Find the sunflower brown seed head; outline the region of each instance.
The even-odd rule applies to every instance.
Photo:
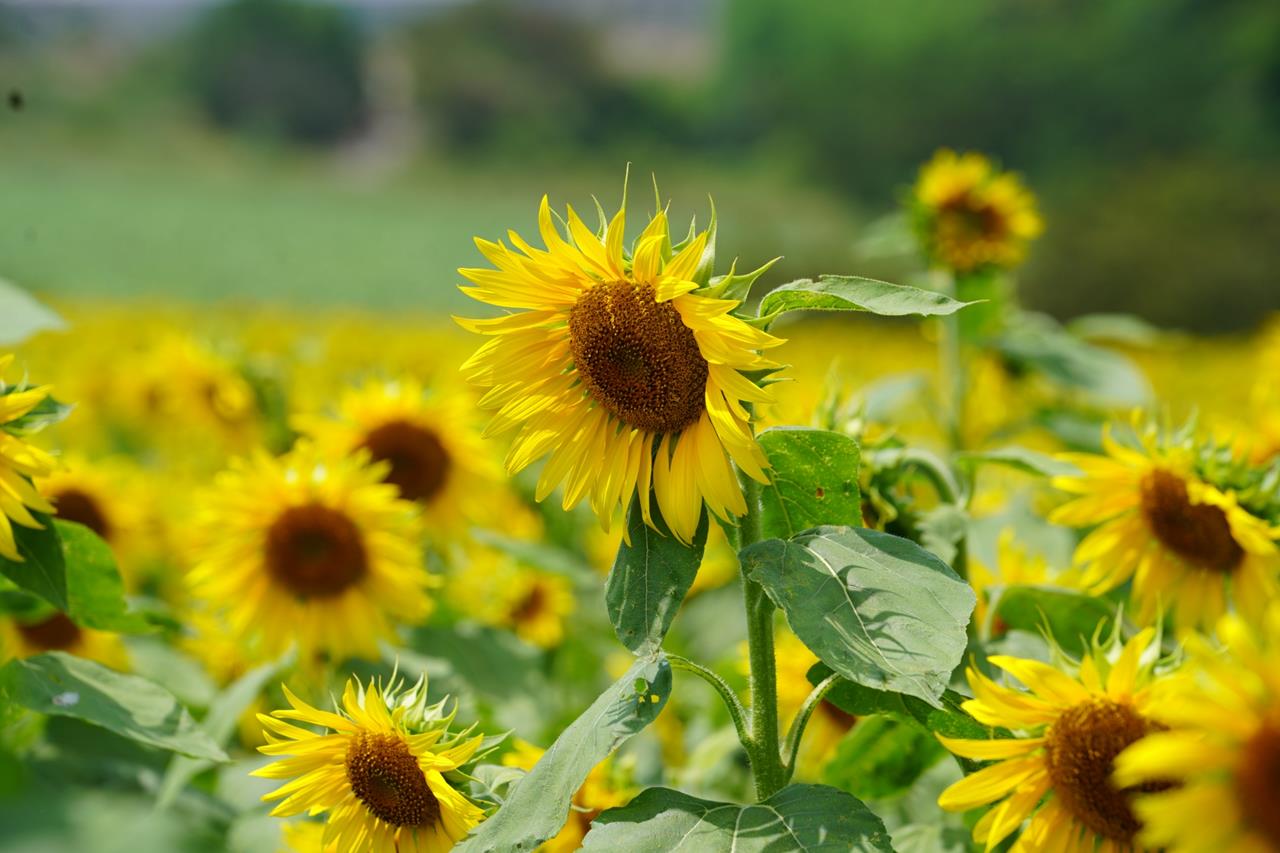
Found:
[[[59,518],[86,526],[104,540],[110,540],[113,532],[111,525],[98,501],[82,490],[71,488],[57,492],[50,497],[56,507]]]
[[[367,555],[360,531],[351,519],[338,510],[317,503],[287,508],[273,522],[266,534],[266,569],[273,579],[301,599],[336,597],[362,579],[368,571]]]
[[[1095,700],[1069,708],[1050,726],[1046,746],[1046,765],[1053,787],[1053,794],[1073,817],[1096,834],[1115,841],[1129,843],[1141,827],[1129,806],[1129,793],[1140,790],[1147,792],[1166,789],[1168,784],[1150,783],[1139,788],[1117,790],[1110,781],[1116,755],[1157,727],[1128,705],[1107,700]]]
[[[1245,746],[1242,753],[1243,760],[1236,774],[1236,786],[1242,813],[1248,825],[1266,838],[1275,849],[1280,849],[1280,727],[1273,723],[1263,724]]]
[[[403,739],[395,735],[360,732],[352,737],[345,756],[346,774],[354,794],[371,814],[391,825],[399,827],[426,827],[435,825],[442,818],[439,802],[432,792],[416,759]]]
[[[450,456],[439,436],[433,430],[402,420],[394,420],[381,425],[368,433],[360,446],[369,450],[373,460],[389,463],[390,468],[384,480],[396,486],[402,498],[413,501],[428,502],[439,494],[446,483],[452,464]]]
[[[671,302],[656,303],[651,285],[621,281],[596,285],[583,293],[569,313],[570,345],[575,367],[593,400],[627,425],[652,433],[673,433],[694,424],[703,413],[705,391],[709,370],[694,335]]]
[[[32,646],[45,651],[68,650],[81,638],[81,629],[68,616],[59,612],[39,621],[25,624],[16,621],[15,626],[26,642]]]
[[[1168,549],[1199,568],[1226,574],[1238,568],[1246,554],[1233,536],[1225,512],[1216,506],[1191,503],[1185,483],[1179,476],[1157,468],[1145,477],[1141,486],[1141,509],[1153,533]]]

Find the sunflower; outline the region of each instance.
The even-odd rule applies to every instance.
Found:
[[[1153,720],[1153,664],[1142,662],[1156,635],[1148,628],[1127,642],[1112,663],[1097,645],[1083,658],[1074,676],[1048,663],[995,655],[988,660],[1027,686],[1023,690],[999,684],[971,667],[966,675],[975,697],[962,705],[981,724],[1013,730],[1013,738],[992,740],[938,739],[950,752],[968,759],[996,762],[951,785],[939,796],[939,805],[949,811],[964,811],[996,803],[973,827],[973,839],[990,851],[1030,819],[1011,851],[1015,853],[1055,850],[1063,853],[1132,850],[1140,825],[1130,807],[1131,790],[1115,788],[1110,781],[1115,756],[1158,726]]]
[[[287,756],[252,772],[257,777],[292,780],[264,797],[266,801],[281,800],[270,814],[285,817],[307,812],[311,815],[328,814],[321,847],[332,844],[345,853],[444,853],[482,821],[484,812],[458,791],[448,778],[473,758],[483,739],[469,730],[451,734],[452,715],[442,714],[443,703],[426,709],[423,682],[403,697],[390,690],[385,697],[374,683],[364,686],[350,678],[337,713],[318,710],[283,688],[291,707],[259,716],[268,742],[258,750],[270,756]],[[304,729],[289,720],[323,728],[324,734]]]
[[[237,461],[217,478],[196,516],[197,561],[188,578],[197,598],[222,611],[230,630],[259,654],[274,657],[295,641],[305,656],[376,656],[378,640],[392,637],[396,621],[414,623],[426,618],[432,606],[426,590],[437,582],[422,566],[419,527],[413,506],[397,498],[394,487],[382,482],[384,467],[365,465],[366,455],[326,455],[310,442],[302,442],[279,460],[260,453]]]
[[[336,842],[324,843],[325,825],[317,821],[305,820],[287,822],[283,827],[282,838],[283,846],[279,848],[279,853],[340,853]]]
[[[474,285],[462,291],[482,302],[518,311],[489,319],[458,319],[463,328],[492,337],[461,368],[471,382],[488,389],[480,405],[496,412],[485,433],[518,431],[506,460],[509,472],[518,472],[540,457],[549,456],[535,490],[540,501],[563,482],[563,506],[568,510],[586,496],[603,526],[638,493],[644,520],[652,526],[651,486],[663,519],[680,542],[691,542],[704,504],[726,522],[746,513],[746,504],[732,463],[758,482],[767,482],[767,461],[754,436],[748,404],[768,401],[769,395],[746,373],[778,369],[758,351],[783,342],[729,313],[740,303],[703,294],[694,278],[708,248],[709,232],[702,232],[673,249],[666,214],[659,211],[640,234],[629,257],[623,252],[624,210],[619,210],[600,237],[589,230],[570,207],[568,214],[569,241],[556,230],[546,196],[539,210],[539,226],[546,250],[535,249],[513,232],[508,235],[516,249],[477,238],[478,248],[498,269],[460,269]]]
[[[106,666],[122,671],[129,669],[128,656],[121,638],[114,633],[83,627],[77,624],[63,612],[46,610],[31,614],[17,614],[0,620],[0,660],[7,657],[24,658],[53,651],[59,651],[94,660]]]
[[[415,502],[422,508],[424,520],[436,535],[454,532],[483,521],[492,521],[493,494],[499,487],[498,474],[478,433],[470,428],[473,401],[456,394],[429,393],[418,380],[406,377],[393,381],[371,381],[346,391],[339,399],[334,419],[307,414],[293,418],[294,427],[323,446],[343,453],[365,448],[376,462],[386,462],[385,481],[394,485],[403,499]]]
[[[1124,447],[1108,434],[1103,437],[1105,454],[1064,454],[1062,458],[1078,467],[1083,474],[1053,478],[1056,486],[1077,496],[1050,513],[1051,522],[1077,527],[1097,525],[1077,546],[1074,560],[1082,569],[1081,588],[1099,595],[1132,579],[1131,596],[1139,621],[1150,622],[1163,608],[1171,610],[1178,625],[1209,626],[1227,610],[1228,594],[1238,608],[1255,608],[1277,596],[1280,559],[1270,526],[1241,507],[1233,491],[1218,488],[1197,476],[1193,450],[1161,439],[1150,429],[1141,432],[1140,448]]]
[[[624,806],[638,793],[631,780],[631,768],[627,762],[615,762],[611,755],[592,770],[572,799],[572,809],[564,826],[557,835],[540,846],[539,853],[567,853],[580,849],[582,840],[590,830],[592,822],[599,814],[608,809]],[[541,758],[546,751],[524,740],[516,740],[512,751],[503,756],[503,765],[529,771]]]
[[[985,156],[971,152],[960,155],[943,148],[922,168],[914,192],[915,215],[926,253],[931,260],[960,274],[988,267],[1010,268],[1022,262],[1029,241],[1040,235],[1044,227],[1034,197],[1015,174],[998,171]]]
[[[31,510],[52,514],[54,507],[32,487],[32,478],[48,475],[56,469],[56,462],[48,454],[25,441],[19,430],[20,422],[49,397],[49,388],[45,386],[22,390],[7,386],[0,380],[0,556],[20,563],[24,559],[18,552],[12,523],[32,529],[43,529],[43,525],[31,514]],[[0,375],[12,363],[14,356],[0,356]]]
[[[486,624],[508,629],[527,642],[545,649],[558,647],[564,639],[566,619],[577,609],[572,584],[566,577],[526,567],[491,549],[477,547],[469,550],[464,570],[453,576],[448,593],[459,610]]]
[[[1280,850],[1280,689],[1280,605],[1273,604],[1258,625],[1252,627],[1238,616],[1223,617],[1216,630],[1226,649],[1218,649],[1194,634],[1185,639],[1189,662],[1161,693],[1157,717],[1169,730],[1151,734],[1122,753],[1116,761],[1115,783],[1129,786],[1173,781],[1177,787],[1138,797],[1133,807],[1143,821],[1142,842],[1178,853],[1247,853]]]

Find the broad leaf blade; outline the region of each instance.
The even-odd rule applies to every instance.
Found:
[[[792,784],[760,804],[742,805],[705,800],[667,788],[649,788],[624,807],[607,810],[596,819],[581,848],[585,851],[631,851],[637,853],[664,851],[691,853],[770,853],[774,851],[891,853],[890,839],[881,820],[856,798],[829,786]]]
[[[647,654],[659,648],[678,610],[695,578],[702,559],[707,533],[708,517],[704,510],[691,545],[685,546],[670,533],[656,508],[653,517],[657,530],[645,524],[638,501],[634,499],[627,518],[629,544],[622,543],[606,583],[605,598],[610,620],[619,639],[627,648],[638,654]]]
[[[101,727],[135,741],[182,754],[214,761],[225,761],[228,757],[199,727],[189,714],[172,695],[157,684],[135,676],[119,673],[88,660],[56,651],[24,659],[11,660],[0,672],[6,690],[12,702],[42,714],[73,717]]]
[[[765,538],[787,539],[805,530],[822,525],[856,525],[862,522],[858,474],[860,459],[859,446],[855,440],[839,433],[809,428],[774,428],[762,432],[758,441],[770,460],[772,482],[762,489],[762,527]]]
[[[882,715],[859,720],[851,734],[843,739],[823,768],[823,781],[861,798],[880,799],[906,792],[922,774],[946,755],[946,751],[932,735],[915,722]]]
[[[1007,466],[1024,472],[1046,477],[1079,475],[1079,470],[1072,464],[1058,459],[1051,455],[1019,446],[1008,446],[989,450],[959,453],[954,457],[958,463],[974,465],[981,464],[997,464]]]
[[[1047,587],[1017,586],[1006,588],[1000,592],[995,609],[996,617],[1003,622],[1004,627],[1038,633],[1048,629],[1055,642],[1068,653],[1077,655],[1085,651],[1091,638],[1100,631],[1104,634],[1109,631],[1116,617],[1116,607],[1103,600],[1072,591]]]
[[[818,657],[847,679],[875,688],[908,694],[937,705],[952,672],[959,663],[966,645],[966,626],[976,602],[973,590],[944,563],[913,542],[873,530],[844,527],[820,527],[786,541],[768,540],[744,549],[740,555],[749,577],[762,584],[775,603],[783,609],[794,632]]]
[[[825,699],[844,712],[859,717],[881,714],[888,714],[904,720],[913,720],[932,732],[953,738],[986,739],[992,737],[994,730],[977,722],[961,707],[966,698],[951,690],[944,691],[938,707],[914,697],[868,687],[841,679],[826,694]],[[832,674],[832,669],[825,664],[817,663],[807,673],[808,680],[816,686]]]
[[[560,735],[525,778],[516,785],[503,806],[454,849],[468,853],[508,853],[512,851],[530,851],[557,834],[566,822],[574,796],[592,769],[624,742],[654,720],[669,698],[672,679],[670,666],[664,655],[659,653],[639,660]]]
[[[59,316],[12,283],[0,278],[0,346],[11,346],[20,343],[38,332],[49,330],[61,330],[67,326]]]
[[[761,301],[758,313],[763,318],[799,310],[852,311],[866,312],[884,316],[935,316],[952,314],[972,303],[958,301],[942,293],[860,277],[823,275],[818,280],[804,279],[784,284],[765,295]]]
[[[65,561],[58,533],[50,517],[39,513],[32,513],[42,525],[42,529],[36,530],[14,525],[13,529],[19,554],[24,558],[22,562],[13,562],[0,555],[0,571],[18,586],[39,596],[61,611],[69,610],[68,589]]]
[[[56,519],[54,523],[60,538],[67,578],[69,603],[68,615],[79,624],[102,630],[139,633],[151,630],[152,624],[139,614],[131,613],[125,600],[123,584],[113,555],[109,546],[92,531],[80,524]]]

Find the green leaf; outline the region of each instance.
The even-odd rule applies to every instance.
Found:
[[[12,346],[20,343],[38,332],[49,330],[60,330],[66,328],[65,323],[58,315],[37,301],[20,288],[4,279],[0,279],[0,346]]]
[[[561,734],[522,781],[515,785],[503,806],[454,849],[460,853],[531,851],[558,833],[567,820],[573,797],[593,769],[620,745],[655,719],[669,698],[672,679],[670,665],[660,652],[652,656],[640,659]]]
[[[1116,406],[1134,406],[1147,402],[1151,395],[1150,385],[1138,367],[1125,355],[1092,345],[1065,332],[1050,318],[1024,314],[1021,325],[1001,337],[996,345],[1004,357],[1023,369],[1038,372],[1050,380],[1066,388],[1082,391],[1101,403]]]
[[[1038,633],[1047,628],[1056,643],[1068,653],[1078,655],[1085,651],[1091,638],[1100,630],[1105,634],[1112,626],[1116,617],[1115,606],[1102,599],[1094,598],[1078,592],[1048,587],[1017,586],[1006,588],[1000,592],[995,608],[995,614],[1008,628]]]
[[[965,828],[938,824],[909,824],[894,829],[892,836],[894,848],[898,853],[967,853],[970,849],[970,834]]]
[[[280,671],[280,662],[272,662],[255,668],[243,674],[216,697],[199,727],[215,745],[225,745],[235,731],[240,717],[252,704],[266,685]],[[164,808],[171,804],[186,783],[215,763],[207,759],[175,755],[168,765],[157,796],[157,808]]]
[[[900,719],[914,721],[932,732],[953,738],[976,739],[987,739],[993,736],[994,730],[979,723],[961,708],[965,697],[951,690],[943,692],[939,708],[915,697],[876,689],[845,680],[838,680],[824,698],[844,712],[859,717],[888,713]],[[832,674],[832,669],[820,661],[807,672],[807,679],[816,686]]]
[[[786,541],[768,540],[743,549],[740,556],[750,577],[763,585],[771,598],[786,614],[794,633],[821,659],[844,677],[867,686],[909,694],[936,705],[968,642],[965,629],[975,604],[975,593],[946,564],[913,542],[870,529],[822,526]]]
[[[708,517],[704,508],[691,545],[686,546],[672,535],[655,506],[652,518],[658,529],[651,528],[644,522],[638,498],[634,498],[627,517],[629,545],[625,542],[621,545],[606,583],[605,598],[610,620],[620,641],[635,654],[647,654],[659,648],[696,575],[702,560],[708,529]]]
[[[12,660],[0,670],[0,677],[11,700],[27,709],[45,714],[73,717],[101,727],[132,740],[189,756],[217,761],[227,761],[227,755],[200,728],[173,696],[157,684],[135,676],[118,673],[92,661],[59,652],[52,652],[23,659]]]
[[[817,280],[803,279],[782,285],[764,296],[758,311],[759,316],[771,318],[786,312],[803,310],[860,311],[885,316],[935,316],[952,314],[972,303],[958,301],[942,293],[860,277],[824,275]]]
[[[818,429],[788,427],[767,429],[760,434],[759,441],[770,462],[772,483],[762,489],[762,529],[765,537],[787,539],[805,530],[822,525],[859,525],[862,520],[858,478],[860,455],[858,443],[848,436]]]
[[[111,548],[90,529],[78,523],[55,519],[54,524],[60,537],[67,578],[69,601],[68,615],[79,624],[102,630],[133,633],[140,633],[152,630],[154,626],[142,615],[130,612],[124,596],[123,584]]]
[[[1019,446],[1009,446],[989,450],[957,453],[955,457],[956,463],[974,466],[981,464],[996,464],[1008,466],[1024,472],[1046,477],[1079,475],[1079,471],[1073,464],[1059,460],[1051,455]]]
[[[581,849],[585,851],[654,851],[696,853],[772,853],[776,851],[892,853],[890,839],[881,820],[856,798],[829,786],[798,784],[785,788],[759,804],[743,805],[704,800],[669,788],[648,788],[625,806],[604,811],[593,823]]]
[[[969,521],[968,513],[961,507],[948,503],[942,503],[924,512],[920,517],[917,525],[921,545],[949,565],[955,558],[959,544],[967,536]]]
[[[43,525],[42,529],[36,530],[14,525],[13,530],[19,554],[24,558],[22,562],[15,562],[0,556],[0,572],[21,588],[36,594],[64,613],[69,609],[68,590],[65,561],[58,533],[50,517],[39,513],[32,514]]]
[[[875,716],[859,720],[852,733],[841,740],[834,755],[825,764],[822,781],[865,799],[877,799],[893,796],[908,790],[919,777],[948,753],[932,735],[916,723],[889,716]]]

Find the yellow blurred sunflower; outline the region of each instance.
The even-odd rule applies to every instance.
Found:
[[[992,655],[989,661],[1025,685],[1025,689],[1001,685],[971,667],[966,674],[975,698],[965,702],[962,707],[983,725],[1010,729],[1015,735],[1009,739],[973,740],[937,737],[951,753],[974,760],[996,762],[951,785],[939,796],[939,806],[950,811],[965,811],[997,803],[973,827],[973,839],[990,851],[1027,822],[1011,853],[1131,851],[1140,825],[1129,804],[1133,791],[1115,788],[1111,781],[1115,756],[1158,726],[1153,720],[1153,662],[1144,660],[1156,634],[1149,628],[1126,642],[1113,662],[1096,646],[1083,658],[1075,674],[1039,661]]]
[[[506,556],[490,549],[477,547],[469,550],[462,569],[450,579],[448,594],[459,610],[485,624],[508,629],[527,642],[546,649],[558,647],[564,638],[567,618],[577,609],[572,583],[566,577],[526,567]]]
[[[365,465],[366,455],[326,455],[310,442],[302,442],[278,460],[261,452],[237,461],[217,478],[196,516],[197,560],[188,577],[194,594],[222,614],[233,633],[261,656],[275,656],[296,642],[305,659],[324,654],[339,658],[350,655],[377,656],[377,640],[392,638],[396,622],[415,623],[428,616],[432,603],[426,590],[438,582],[422,565],[419,527],[414,506],[396,497],[395,488],[382,482],[383,467]]]
[[[79,626],[63,612],[46,611],[31,615],[14,615],[0,620],[0,658],[23,658],[54,651],[64,652],[96,661],[121,672],[129,668],[128,654],[118,634]]]
[[[583,839],[590,830],[592,821],[603,811],[626,805],[638,791],[631,780],[630,767],[610,756],[594,767],[572,800],[572,809],[565,825],[556,836],[541,845],[538,849],[541,853],[570,853],[579,849]],[[514,743],[514,749],[502,757],[503,765],[529,771],[541,758],[546,750],[518,738]]]
[[[325,825],[317,821],[307,820],[297,820],[284,824],[282,834],[283,846],[279,848],[279,853],[340,853],[335,840],[325,844]]]
[[[1011,268],[1022,262],[1028,242],[1041,234],[1043,226],[1034,197],[1015,174],[997,170],[988,157],[972,152],[961,154],[943,148],[922,168],[914,192],[918,227],[931,260],[960,274],[987,267]]]
[[[284,689],[291,707],[259,716],[268,743],[258,749],[267,755],[285,757],[252,772],[257,777],[292,780],[263,797],[267,801],[280,800],[270,814],[285,817],[299,814],[328,815],[320,846],[334,845],[345,853],[438,853],[449,850],[483,819],[483,811],[457,790],[447,777],[472,759],[483,739],[469,730],[450,734],[451,716],[425,712],[424,685],[415,686],[413,696],[384,695],[374,683],[364,686],[351,679],[347,684],[338,713],[318,710]],[[323,734],[294,725],[294,721],[323,728]]]
[[[1081,586],[1098,595],[1132,580],[1131,597],[1138,620],[1150,623],[1162,609],[1171,610],[1178,626],[1210,626],[1228,609],[1228,594],[1238,608],[1257,609],[1279,593],[1280,556],[1270,526],[1241,507],[1234,492],[1216,487],[1197,476],[1192,450],[1162,441],[1152,429],[1142,431],[1140,448],[1124,447],[1108,434],[1104,436],[1104,454],[1062,454],[1082,475],[1054,477],[1053,485],[1077,496],[1050,513],[1051,522],[1075,527],[1098,526],[1077,545],[1075,560],[1082,570]]]
[[[1131,786],[1145,785],[1158,789],[1135,799],[1134,809],[1143,822],[1142,842],[1176,853],[1263,853],[1280,849],[1280,605],[1273,604],[1259,625],[1252,627],[1236,615],[1222,618],[1216,632],[1226,648],[1218,648],[1193,633],[1184,639],[1189,661],[1158,695],[1157,719],[1169,729],[1153,733],[1124,751],[1116,761],[1115,784]]]
[[[666,214],[658,211],[638,238],[629,257],[623,250],[624,210],[619,210],[600,237],[568,209],[569,241],[560,236],[545,196],[539,211],[539,228],[547,250],[536,249],[509,231],[515,249],[477,238],[478,248],[497,269],[460,269],[473,285],[462,290],[480,302],[517,310],[492,319],[457,319],[465,329],[492,337],[462,366],[465,377],[488,390],[480,405],[496,412],[485,434],[518,431],[506,460],[512,474],[548,455],[535,492],[540,501],[563,482],[563,506],[570,509],[586,496],[603,526],[638,493],[644,519],[652,525],[651,489],[669,529],[683,542],[691,542],[704,504],[726,522],[744,514],[747,507],[732,463],[758,482],[767,482],[767,461],[754,436],[748,404],[767,401],[770,395],[746,374],[779,368],[759,352],[783,342],[730,314],[738,302],[701,295],[693,278],[707,249],[708,231],[692,237],[677,251],[673,249]]]
[[[1006,627],[997,619],[991,621],[990,607],[994,594],[1005,588],[1017,586],[1059,586],[1074,589],[1078,584],[1077,574],[1074,570],[1058,571],[1051,570],[1042,554],[1034,553],[1017,541],[1016,534],[1012,528],[1003,528],[997,539],[997,567],[993,570],[978,557],[971,554],[968,565],[968,578],[977,598],[972,623],[985,633],[997,636],[1005,633]]]
[[[293,418],[294,427],[321,445],[345,453],[365,448],[375,462],[386,462],[385,481],[394,485],[402,498],[422,506],[424,520],[435,535],[459,533],[471,525],[492,518],[493,492],[499,488],[498,473],[480,436],[471,426],[474,403],[464,396],[430,392],[416,379],[406,377],[393,381],[371,380],[342,394],[334,418],[306,414]]]
[[[43,525],[31,514],[31,510],[52,514],[55,508],[32,486],[32,479],[50,474],[57,467],[54,459],[45,452],[27,442],[17,431],[17,423],[48,398],[50,389],[46,386],[23,389],[5,385],[0,379],[0,555],[12,561],[24,561],[18,551],[12,527],[14,523],[32,529],[43,529]],[[12,362],[14,355],[0,356],[0,376]]]

